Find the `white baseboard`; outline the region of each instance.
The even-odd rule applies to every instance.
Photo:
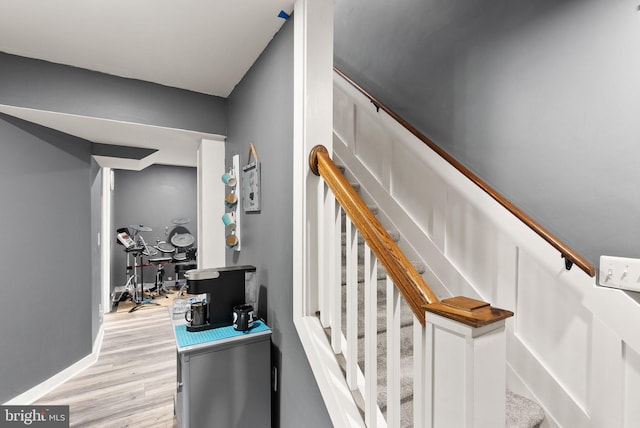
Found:
[[[92,365],[98,360],[104,336],[104,325],[101,326],[93,346],[92,353],[83,358],[50,378],[8,401],[3,405],[29,405],[38,400],[76,375],[80,373]]]
[[[355,403],[353,397],[326,337],[323,329],[317,317],[305,316],[293,321],[313,372],[328,412],[335,427],[356,428],[365,428],[364,422]]]

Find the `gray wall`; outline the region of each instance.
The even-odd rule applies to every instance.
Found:
[[[212,133],[226,135],[226,99],[170,87],[133,79],[128,79],[91,71],[8,54],[0,52],[0,104],[4,104],[79,115]]]
[[[335,64],[553,233],[597,266],[600,254],[640,257],[640,190],[640,171],[636,159],[640,154],[640,121],[637,116],[640,109],[640,28],[636,3],[600,0],[476,1],[411,0],[399,3],[380,0],[337,0],[335,6]]]
[[[89,354],[92,347],[92,310],[92,276],[91,165],[89,142],[0,114],[0,196],[2,200],[0,222],[3,226],[3,243],[0,247],[0,268],[2,272],[0,308],[0,404],[22,393]]]
[[[279,371],[278,392],[273,395],[273,427],[329,427],[331,423],[292,321],[292,218],[293,80],[293,17],[285,24],[228,99],[229,127],[227,150],[227,167],[233,154],[239,154],[242,165],[246,164],[250,141],[254,143],[261,161],[262,209],[259,214],[242,214],[242,252],[228,251],[227,264],[250,264],[256,266],[260,292],[260,316],[264,317],[273,331],[272,359]]]
[[[190,223],[184,225],[196,239],[197,235],[197,179],[196,168],[159,165],[152,165],[141,171],[115,170],[115,187],[113,193],[112,239],[114,243],[112,247],[111,268],[112,287],[126,284],[126,254],[123,246],[115,243],[117,228],[141,224],[152,228],[152,232],[139,232],[149,245],[156,245],[156,240],[167,241],[167,234],[173,230],[174,225],[171,220],[178,217],[186,217],[191,219]],[[155,280],[156,267],[146,267],[144,271],[144,281],[149,284]],[[173,265],[165,265],[165,281],[169,276],[174,277]],[[159,253],[154,257],[166,257],[171,255]],[[148,262],[148,257],[144,256],[144,261]],[[135,230],[129,230],[133,234]],[[197,239],[194,245],[197,246]]]

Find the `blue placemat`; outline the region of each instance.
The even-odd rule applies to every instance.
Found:
[[[237,331],[231,326],[222,327],[198,332],[190,332],[186,330],[186,324],[178,325],[174,327],[178,345],[178,347],[182,347],[220,340],[269,330],[269,327],[263,321],[255,321],[253,326],[250,330],[243,332]]]

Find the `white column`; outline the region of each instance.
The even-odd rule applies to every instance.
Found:
[[[197,166],[198,170],[197,177],[198,252],[198,269],[225,266],[225,229],[221,219],[224,212],[225,185],[220,180],[225,171],[225,144],[223,140],[213,140],[203,139],[198,150]]]
[[[314,146],[322,144],[332,153],[333,81],[333,2],[322,0],[296,0],[294,7],[294,69],[293,84],[294,88],[293,159],[293,254],[294,308],[294,322],[304,316],[314,313],[318,308],[317,276],[314,275],[316,267],[317,251],[316,243],[318,238],[317,221],[309,213],[316,213],[317,195],[324,184],[310,171],[308,163],[309,154]]]
[[[318,256],[317,237],[318,233],[316,216],[319,188],[325,184],[309,170],[309,154],[314,146],[322,144],[332,153],[333,81],[333,2],[325,0],[296,0],[294,7],[294,69],[293,84],[294,88],[293,161],[293,258],[292,262],[293,284],[293,321],[334,427],[365,427],[362,419],[323,330],[315,315],[318,305],[317,262]]]
[[[111,312],[111,241],[111,236],[112,232],[111,225],[111,220],[112,194],[114,183],[114,173],[111,168],[105,167],[101,169],[102,177],[101,208],[101,237],[100,241],[101,265],[101,300],[103,313]]]
[[[505,427],[506,346],[505,319],[485,326],[475,328],[432,313],[427,313],[426,338],[427,347],[426,358],[426,381],[427,389],[425,407],[431,410],[431,414],[426,416],[427,422],[425,426],[432,428],[455,427],[466,428]]]

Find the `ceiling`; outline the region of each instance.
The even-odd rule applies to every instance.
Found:
[[[291,14],[294,0],[61,0],[52,1],[32,0],[0,0],[0,51],[8,53],[156,83],[222,97],[229,95],[286,20],[279,16],[280,11]],[[148,142],[139,146],[162,150],[167,147],[149,147],[163,128],[46,112],[37,112],[0,105],[0,111],[99,143],[134,146],[136,142],[122,136],[130,135]],[[100,133],[90,131],[93,125],[100,129]],[[167,130],[169,139],[177,130]],[[148,139],[142,136],[145,129],[149,132]],[[72,125],[75,116],[80,124]],[[101,141],[93,141],[98,135]],[[154,157],[163,158],[157,152]]]

